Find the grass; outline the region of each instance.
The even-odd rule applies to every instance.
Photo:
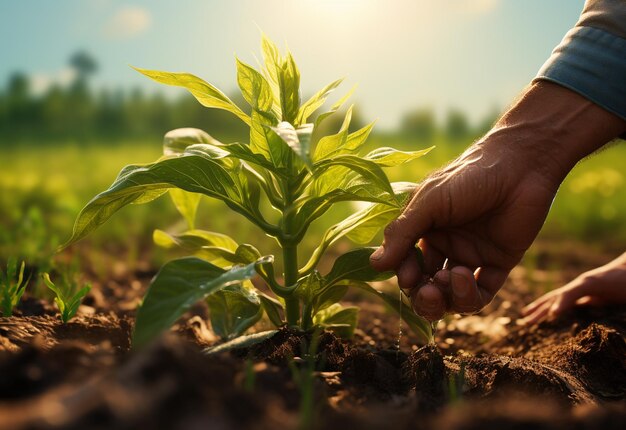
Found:
[[[0,260],[4,261],[11,255],[47,271],[55,248],[69,237],[76,214],[92,196],[108,187],[122,166],[132,163],[146,163],[156,160],[161,154],[160,142],[129,141],[113,144],[104,143],[85,146],[67,143],[0,149]],[[589,245],[599,246],[626,241],[626,231],[622,227],[626,222],[626,178],[622,168],[626,162],[626,145],[621,142],[579,163],[562,185],[540,237],[552,240],[577,240]],[[89,238],[90,246],[83,249],[124,249],[132,259],[149,246],[154,228],[174,229],[181,221],[169,199],[161,198],[149,204],[123,209],[101,229]],[[240,217],[225,210],[221,203],[205,199],[199,211],[199,227],[229,232],[238,240],[247,241],[251,234],[258,243],[263,235]],[[388,171],[392,180],[419,180],[460,153],[469,142],[450,143],[439,137],[433,144],[437,147],[427,155],[402,168]],[[402,137],[378,135],[371,138],[368,147],[391,146],[406,150],[423,148],[431,144],[411,141]],[[320,236],[326,226],[350,212],[348,205],[338,208],[320,219],[312,227]],[[265,239],[263,253],[277,252],[273,242]],[[350,244],[337,244],[344,251]],[[163,259],[164,255],[156,253],[156,260]]]

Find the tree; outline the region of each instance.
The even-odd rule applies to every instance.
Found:
[[[447,114],[445,125],[445,132],[447,137],[451,140],[456,141],[461,140],[469,136],[470,129],[467,118],[463,112],[457,109],[450,109]]]
[[[401,130],[403,134],[410,138],[425,141],[431,141],[434,137],[436,130],[435,116],[431,108],[420,108],[407,113],[404,116],[401,123]]]
[[[69,62],[70,66],[76,71],[77,75],[77,81],[85,81],[92,75],[97,71],[98,67],[96,62],[91,55],[84,51],[78,51],[71,56]]]
[[[24,73],[18,72],[10,76],[6,97],[7,99],[7,118],[8,132],[14,134],[18,134],[28,128],[32,115],[33,103],[31,102],[30,87],[30,81]]]

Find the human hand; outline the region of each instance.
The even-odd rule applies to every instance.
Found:
[[[400,289],[409,290],[414,311],[430,320],[438,320],[448,311],[464,313],[476,312],[489,303],[508,275],[530,245],[541,227],[560,182],[534,168],[536,160],[528,154],[511,152],[506,145],[508,137],[495,133],[474,145],[460,157],[443,170],[432,175],[420,184],[402,215],[386,227],[383,245],[372,257],[371,265],[378,270],[396,269]],[[424,271],[420,267],[415,247],[416,241],[424,256]],[[446,257],[451,268],[442,269]]]
[[[481,141],[471,146],[466,152],[444,169],[432,175],[420,184],[403,213],[386,228],[383,245],[371,256],[371,265],[378,270],[395,270],[400,288],[409,290],[414,311],[430,320],[438,320],[447,312],[473,313],[488,304],[539,232],[560,183],[578,161],[626,130],[626,122],[574,92],[556,84],[540,82],[533,85]],[[424,269],[420,268],[416,244],[424,255]],[[441,270],[446,257],[452,268]]]
[[[524,320],[525,324],[534,324],[546,319],[555,318],[576,307],[581,305],[600,306],[610,304],[626,303],[626,252],[616,259],[605,265],[582,274],[564,286],[543,295],[531,303],[523,309]]]

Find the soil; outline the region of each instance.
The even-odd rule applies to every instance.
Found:
[[[137,271],[105,283],[97,283],[74,319],[64,326],[48,303],[26,296],[13,318],[0,318],[0,429],[204,429],[333,428],[337,427],[371,429],[385,428],[500,429],[507,428],[594,429],[626,429],[626,307],[581,308],[554,321],[532,326],[518,325],[519,309],[539,292],[520,287],[514,275],[491,305],[480,315],[450,318],[439,323],[435,345],[418,347],[416,338],[404,328],[398,350],[398,318],[384,306],[352,295],[347,299],[361,307],[360,323],[353,340],[345,341],[326,331],[319,335],[316,354],[308,354],[312,334],[281,329],[274,337],[247,349],[208,355],[202,350],[218,341],[207,326],[207,307],[198,304],[168,333],[146,349],[135,351],[129,346],[135,308],[149,281],[150,271]],[[316,363],[312,381],[313,405],[310,422],[301,423],[302,390],[296,382],[310,363]]]

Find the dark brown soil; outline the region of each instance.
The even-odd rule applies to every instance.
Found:
[[[300,428],[301,391],[294,377],[311,359],[315,364],[313,385],[314,412],[309,424],[315,428],[378,428],[507,429],[512,428],[601,429],[626,429],[626,308],[581,309],[557,320],[530,327],[515,324],[522,306],[530,296],[510,282],[484,314],[440,322],[436,344],[419,348],[413,335],[404,332],[398,349],[398,319],[381,304],[362,302],[357,295],[348,298],[363,308],[354,340],[344,341],[329,333],[321,333],[315,356],[307,356],[312,334],[281,330],[273,338],[245,350],[206,355],[201,351],[217,341],[206,324],[206,306],[197,306],[168,334],[145,350],[130,350],[133,310],[147,283],[147,276],[127,281],[131,288],[121,289],[122,280],[96,285],[75,319],[63,326],[51,306],[27,297],[14,317],[0,319],[0,429],[194,429],[207,428],[242,429]]]

